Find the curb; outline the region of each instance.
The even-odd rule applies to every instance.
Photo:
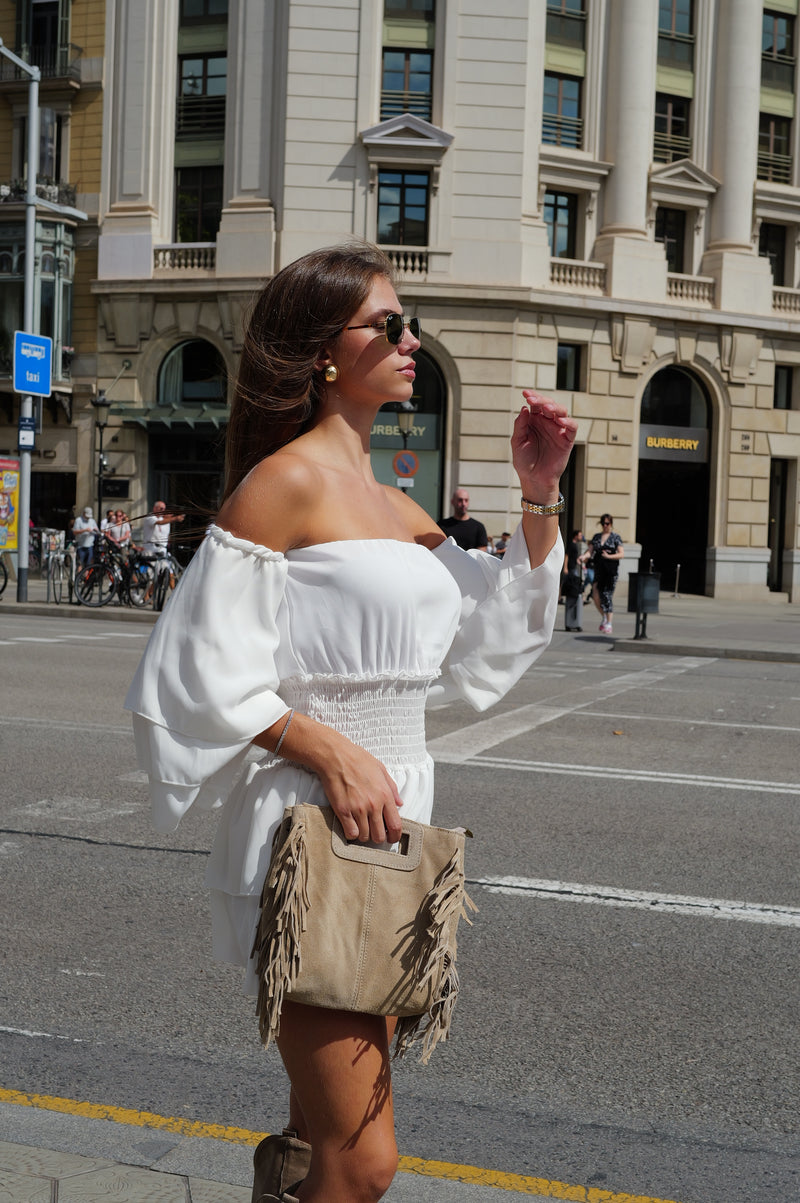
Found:
[[[646,636],[644,639],[629,638],[614,641],[614,650],[663,655],[696,656],[706,658],[722,658],[726,659],[792,663],[800,663],[800,652],[742,647],[683,644],[660,643]]]
[[[80,604],[70,603],[63,605],[39,602],[14,602],[4,607],[0,599],[0,615],[19,615],[70,618],[84,618],[128,622],[154,624],[160,615],[151,609],[139,610],[119,606],[89,607]]]

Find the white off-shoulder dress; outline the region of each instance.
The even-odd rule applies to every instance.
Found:
[[[521,528],[514,534],[502,560],[481,552],[464,552],[449,538],[432,552],[422,545],[388,539],[334,541],[280,554],[211,526],[155,627],[125,702],[133,721],[139,763],[149,776],[155,827],[172,831],[190,807],[222,809],[206,877],[211,896],[213,956],[246,967],[245,990],[258,992],[250,955],[273,834],[286,806],[299,802],[327,805],[318,777],[300,766],[263,753],[255,760],[251,740],[294,708],[334,728],[377,757],[389,769],[403,801],[402,817],[429,823],[433,804],[433,764],[425,746],[425,702],[463,698],[481,711],[503,696],[549,644],[557,610],[558,582],[564,554],[560,538],[543,565],[532,570]]]

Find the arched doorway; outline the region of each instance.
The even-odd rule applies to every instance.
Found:
[[[191,339],[178,344],[167,353],[159,369],[157,383],[157,405],[149,412],[149,500],[163,499],[171,506],[187,513],[191,520],[184,529],[203,528],[218,506],[222,489],[224,466],[224,435],[227,422],[227,371],[223,357],[214,345],[203,339]]]
[[[395,417],[397,406],[393,401],[382,407],[372,428],[370,444],[372,466],[377,480],[384,484],[395,486],[402,479],[412,496],[435,521],[441,516],[443,479],[442,466],[442,444],[446,404],[446,386],[441,370],[429,354],[421,349],[415,353],[416,376],[412,400],[417,409],[405,445]],[[416,457],[416,469],[411,475],[400,477],[395,469],[395,458],[406,449],[412,454],[409,461],[412,468]]]
[[[647,572],[652,561],[653,570],[661,573],[661,588],[675,590],[678,564],[680,592],[702,594],[705,590],[710,478],[709,455],[709,430],[711,422],[711,402],[706,388],[692,372],[682,367],[673,366],[662,369],[647,384],[641,402],[636,539],[642,546],[640,569]]]

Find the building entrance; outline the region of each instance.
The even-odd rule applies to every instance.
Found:
[[[642,548],[639,570],[661,572],[661,590],[675,590],[677,579],[680,592],[701,594],[705,592],[710,480],[709,455],[710,400],[704,386],[691,372],[679,367],[668,367],[656,374],[646,386],[641,405],[636,540]]]

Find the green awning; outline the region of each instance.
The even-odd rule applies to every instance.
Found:
[[[199,425],[213,425],[217,430],[227,424],[229,413],[228,407],[218,404],[201,403],[196,405],[187,406],[173,405],[152,405],[147,407],[111,406],[110,416],[121,419],[124,424],[136,424],[148,429],[161,425],[171,428],[175,426],[188,426],[192,429]]]

